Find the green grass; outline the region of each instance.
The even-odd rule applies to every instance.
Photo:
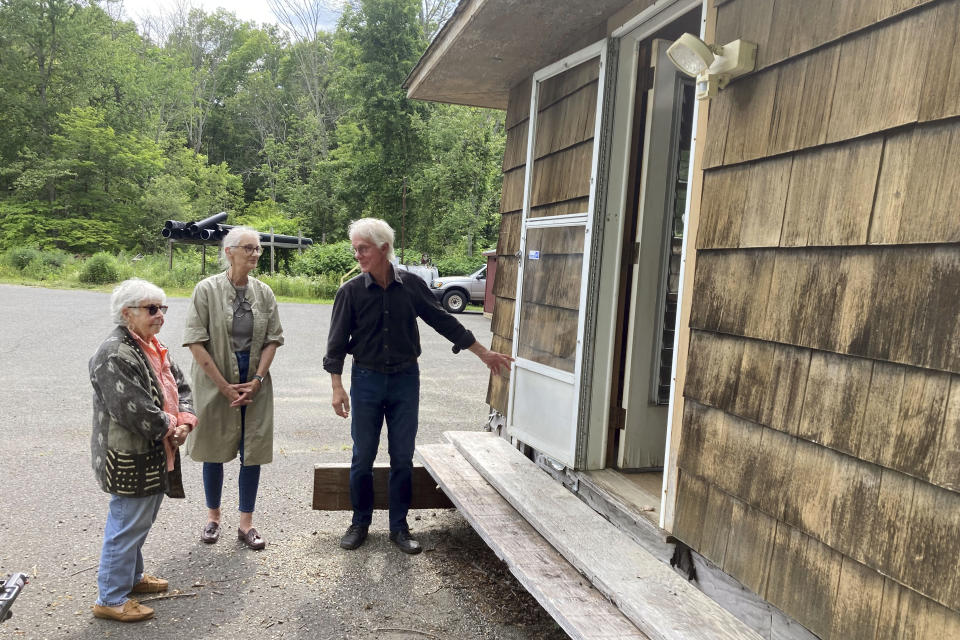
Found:
[[[220,271],[215,252],[208,251],[205,273],[201,274],[201,262],[199,252],[189,249],[175,251],[172,269],[167,255],[133,256],[121,253],[116,259],[116,281],[99,284],[83,282],[85,266],[88,260],[46,251],[9,250],[0,257],[0,283],[60,289],[80,289],[111,292],[118,282],[133,277],[140,277],[161,287],[169,297],[190,297],[196,282]],[[294,276],[282,274],[255,273],[256,277],[271,286],[279,301],[321,304],[332,302],[340,278]]]

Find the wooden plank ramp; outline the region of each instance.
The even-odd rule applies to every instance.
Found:
[[[639,631],[618,609],[599,592],[512,508],[457,451],[452,444],[419,445],[415,451],[418,458],[447,494],[465,518],[520,582],[554,618],[571,638],[587,640],[648,640],[648,636]]]
[[[446,436],[478,472],[572,565],[581,572],[643,632],[653,640],[760,640],[760,636],[663,563],[658,560],[549,476],[503,439],[487,432],[446,432]]]
[[[312,502],[313,510],[335,511],[352,510],[349,482],[350,463],[315,463]],[[411,509],[430,509],[453,508],[452,504],[427,471],[422,466],[414,464],[412,475],[412,484]],[[386,463],[376,463],[373,468],[374,484],[374,510],[385,510],[389,508],[388,484],[390,466]]]

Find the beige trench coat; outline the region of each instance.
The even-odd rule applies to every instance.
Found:
[[[183,346],[202,342],[224,378],[231,383],[239,383],[239,368],[232,346],[233,303],[237,293],[223,271],[203,280],[195,286],[188,310],[183,338]],[[186,450],[192,459],[202,462],[228,462],[237,455],[241,431],[240,408],[230,408],[228,399],[221,394],[214,383],[194,360],[191,370],[194,405],[199,423],[186,442]],[[260,390],[246,410],[244,446],[244,462],[248,465],[259,465],[271,462],[273,455],[273,399],[272,378],[268,371]],[[246,296],[251,305],[254,318],[249,367],[250,377],[257,371],[263,347],[270,343],[283,344],[283,335],[275,297],[270,287],[249,276]]]

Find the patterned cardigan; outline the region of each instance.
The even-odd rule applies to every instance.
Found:
[[[176,454],[174,470],[167,473],[166,457],[162,440],[168,429],[168,418],[163,409],[163,395],[155,374],[140,346],[125,327],[117,326],[89,361],[90,380],[93,387],[93,426],[91,442],[92,465],[102,489],[106,492],[127,497],[142,497],[162,492],[172,498],[184,498],[179,450]],[[171,370],[177,383],[180,406],[169,413],[186,412],[193,413],[191,391],[179,367],[171,361]]]

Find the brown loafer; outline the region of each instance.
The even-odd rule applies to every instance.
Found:
[[[134,593],[157,593],[165,591],[168,589],[169,584],[167,580],[144,573],[142,579],[134,585],[131,592]]]
[[[252,527],[245,533],[238,528],[238,539],[244,543],[248,547],[253,550],[262,550],[265,546],[265,541],[253,527]]]
[[[100,605],[93,605],[93,613],[94,617],[122,622],[137,622],[154,617],[154,609],[141,604],[137,600],[130,598],[120,607],[111,607]]]
[[[205,526],[201,534],[201,541],[207,544],[212,544],[218,541],[220,533],[220,525],[216,522],[210,521]]]

